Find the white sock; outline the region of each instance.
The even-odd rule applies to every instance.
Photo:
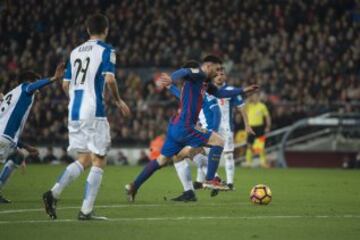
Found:
[[[104,170],[98,167],[94,166],[91,169],[86,182],[84,198],[81,210],[82,213],[87,214],[91,213],[93,209],[93,208],[101,183]]]
[[[235,165],[233,154],[233,152],[226,152],[228,153],[224,153],[225,162],[226,176],[227,180],[227,184],[232,184],[234,183]]]
[[[200,153],[196,155],[193,158],[194,163],[197,165],[197,176],[196,181],[199,182],[204,182],[205,180],[207,169],[207,156],[204,155]],[[205,172],[204,170],[205,168]]]
[[[11,175],[12,172],[16,167],[15,163],[11,160],[8,160],[4,165],[4,166],[0,174],[0,191],[5,184]]]
[[[84,169],[82,165],[79,161],[76,161],[67,166],[67,167],[60,177],[59,177],[57,181],[51,190],[54,198],[57,199],[59,198],[61,194],[65,187],[66,187],[77,178],[81,175],[80,174],[84,171]]]
[[[184,191],[193,190],[194,190],[192,181],[191,176],[191,172],[190,165],[187,159],[182,160],[182,161],[174,163],[175,168],[178,176],[183,186],[184,190]]]

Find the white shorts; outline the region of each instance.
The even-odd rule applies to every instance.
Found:
[[[223,138],[225,143],[224,145],[224,149],[223,152],[233,152],[234,150],[234,133],[230,130],[225,130],[221,129],[220,128],[219,133]]]
[[[90,152],[101,156],[105,156],[110,148],[111,142],[110,131],[110,127],[107,119],[94,119],[91,120],[70,121],[68,125],[69,135],[69,144],[68,151],[86,152]]]
[[[3,161],[7,159],[9,155],[15,151],[16,149],[15,144],[10,141],[7,139],[0,136],[0,161]]]

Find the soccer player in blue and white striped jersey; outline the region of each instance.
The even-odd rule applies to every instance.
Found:
[[[19,80],[23,82],[3,96],[0,102],[0,161],[7,159],[9,155],[17,151],[18,148],[22,148],[31,153],[36,153],[37,151],[35,148],[21,142],[20,138],[35,98],[35,93],[39,90],[57,80],[62,78],[64,70],[64,64],[60,63],[57,68],[55,74],[52,78],[47,78],[35,81],[35,80],[40,78],[38,75],[32,72],[25,72],[19,76]],[[1,196],[1,190],[11,175],[11,173],[17,166],[16,162],[10,159],[5,164],[0,174],[0,198],[0,202],[9,202]]]
[[[128,107],[120,97],[115,76],[115,70],[116,58],[114,49],[108,44],[104,42],[108,34],[109,28],[109,23],[106,16],[100,14],[96,14],[87,19],[87,29],[90,39],[77,47],[72,51],[66,69],[64,78],[63,87],[69,98],[69,114],[68,118],[69,144],[68,150],[76,151],[78,155],[77,160],[68,166],[51,189],[43,194],[43,200],[47,214],[53,219],[57,219],[56,210],[56,203],[64,189],[84,172],[84,169],[92,165],[86,183],[83,203],[77,219],[81,220],[106,219],[103,217],[98,217],[94,216],[93,211],[94,203],[101,184],[103,173],[103,169],[106,164],[106,156],[111,144],[110,129],[106,115],[103,96],[105,84],[107,85],[112,94],[115,104],[123,115],[127,116],[130,112]]]

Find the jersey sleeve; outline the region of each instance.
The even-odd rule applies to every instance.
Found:
[[[175,96],[175,97],[179,99],[180,98],[180,94],[181,94],[179,89],[178,89],[176,85],[172,84],[169,88],[168,90],[169,90],[171,94]]]
[[[115,75],[116,55],[115,50],[109,47],[110,48],[105,48],[104,53],[103,51],[102,61],[103,65],[102,74],[104,75],[108,74],[116,76]]]
[[[71,81],[72,76],[71,69],[71,63],[69,59],[66,65],[64,76],[63,82],[64,81]]]
[[[232,106],[240,107],[241,108],[245,106],[245,102],[241,95],[239,95],[231,98],[231,102]]]
[[[33,94],[36,90],[39,90],[44,87],[50,84],[52,82],[48,79],[43,79],[36,81],[36,82],[25,85],[23,85],[24,91],[29,94]]]

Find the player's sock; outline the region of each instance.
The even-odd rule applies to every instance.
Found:
[[[252,163],[252,150],[248,147],[246,150],[246,157],[245,155],[246,159],[246,162],[249,167]]]
[[[259,154],[260,162],[262,166],[267,166],[266,157],[266,153],[264,148]]]
[[[66,187],[77,178],[81,175],[80,174],[84,171],[84,169],[82,165],[79,161],[76,161],[67,166],[67,167],[63,173],[60,176],[55,184],[51,190],[52,194],[55,199],[58,199],[60,196],[65,187]]]
[[[134,186],[136,190],[140,188],[140,187],[153,173],[159,169],[160,169],[160,166],[157,160],[152,160],[154,161],[151,161],[146,165],[142,171],[138,176],[134,182]]]
[[[196,181],[199,182],[203,182],[205,181],[206,171],[204,171],[204,167],[207,171],[207,157],[204,155],[200,153],[196,155],[195,155],[193,159],[197,166],[197,176]]]
[[[5,164],[0,174],[0,191],[5,184],[11,175],[12,172],[16,167],[15,163],[11,160],[8,160]]]
[[[86,182],[84,197],[83,203],[81,208],[81,212],[86,215],[92,212],[96,197],[101,184],[103,174],[104,170],[98,167],[94,166],[93,166],[90,171],[88,176]]]
[[[223,149],[223,147],[217,146],[212,146],[209,153],[208,158],[208,168],[206,178],[206,180],[213,180],[215,176],[219,163]]]
[[[178,176],[183,186],[184,190],[184,192],[191,190],[194,190],[192,181],[191,176],[191,172],[190,165],[187,159],[182,160],[182,161],[174,163],[175,168]]]
[[[234,182],[235,167],[235,163],[233,155],[233,152],[228,152],[224,154],[225,162],[226,178],[227,178],[226,183],[229,184],[233,184]]]

